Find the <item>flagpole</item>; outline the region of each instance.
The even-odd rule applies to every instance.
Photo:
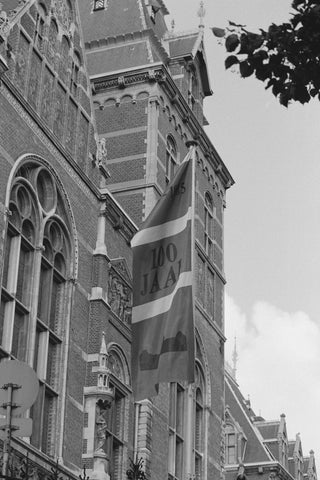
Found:
[[[186,444],[186,448],[187,454],[185,458],[185,478],[187,479],[193,478],[194,470],[194,459],[193,450],[194,444],[193,421],[193,415],[194,403],[193,399],[194,389],[194,383],[189,383],[187,390],[187,421]],[[195,256],[194,252],[195,248],[195,227],[194,223],[195,211],[195,171],[196,147],[198,144],[195,140],[191,140],[185,143],[189,150],[192,167],[192,186],[191,207],[192,211],[191,226],[191,261],[192,271],[195,272]],[[194,283],[194,279],[193,277],[192,294],[192,300],[193,318],[195,323],[194,289],[193,287]],[[194,350],[195,348],[195,331],[194,333]]]

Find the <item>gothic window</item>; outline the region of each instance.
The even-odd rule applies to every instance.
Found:
[[[70,47],[68,39],[64,36],[62,37],[61,46],[61,50],[60,71],[60,76],[62,81],[66,84],[67,84],[67,72],[69,61],[69,55]]]
[[[48,48],[47,50],[48,58],[52,63],[53,61],[55,56],[57,39],[58,33],[58,28],[56,22],[53,20],[51,20],[48,37]]]
[[[124,366],[123,360],[114,348],[109,351],[109,358],[110,378],[109,383],[110,387],[114,389],[114,399],[110,408],[107,412],[106,452],[110,460],[110,468],[111,478],[122,478],[122,470],[124,462],[125,452],[124,450],[126,441],[127,427],[126,421],[129,397],[128,382],[129,384],[128,374],[127,370]]]
[[[204,214],[204,247],[209,259],[213,260],[213,202],[211,197],[208,191],[205,195]]]
[[[79,53],[78,55],[75,51],[74,53],[74,57],[73,58],[71,70],[70,85],[70,90],[73,95],[76,95],[79,81],[79,75],[80,65],[81,63]]]
[[[10,213],[5,243],[5,262],[1,293],[0,316],[0,352],[2,357],[16,358],[33,366],[39,378],[40,388],[37,400],[31,410],[31,416],[34,420],[31,444],[50,455],[54,455],[54,428],[53,423],[56,416],[59,391],[59,359],[63,337],[63,329],[66,323],[66,281],[70,265],[71,247],[69,229],[62,198],[52,175],[45,167],[34,161],[30,161],[20,167],[12,184],[9,206]]]
[[[172,180],[173,177],[176,169],[177,163],[177,151],[175,143],[172,137],[168,136],[167,140],[166,151],[166,179],[167,183]]]
[[[44,8],[41,4],[39,4],[37,13],[36,18],[36,24],[34,36],[34,42],[37,47],[41,50],[43,45],[44,34],[45,26],[45,22],[46,12]]]
[[[236,457],[237,459],[236,444],[236,433],[234,427],[231,425],[227,425],[225,431],[225,450],[226,464],[236,464],[237,462]]]
[[[189,77],[188,97],[188,102],[189,106],[193,112],[195,106],[197,89],[197,81],[194,72],[190,72]]]
[[[195,479],[201,479],[203,476],[203,461],[204,447],[203,443],[204,439],[204,409],[205,387],[204,375],[203,374],[202,369],[198,363],[196,363],[195,374],[194,408],[194,453],[195,475]]]
[[[185,400],[185,389],[183,385],[179,383],[170,383],[169,417],[169,451],[168,464],[169,478],[174,479],[182,479],[183,474],[184,432],[184,422]]]

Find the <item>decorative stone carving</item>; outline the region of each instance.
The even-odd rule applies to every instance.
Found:
[[[104,452],[104,446],[106,438],[107,422],[106,418],[107,412],[111,405],[111,401],[99,399],[96,404],[95,435],[95,452]]]
[[[102,138],[97,141],[96,159],[98,166],[105,164],[107,160],[107,156],[106,139],[104,138]]]
[[[72,19],[72,13],[68,1],[64,0],[55,0],[53,8],[53,11],[59,22],[61,24],[65,31],[69,32],[70,30]]]
[[[129,324],[131,319],[131,312],[132,304],[131,295],[131,291],[122,279],[113,271],[111,271],[109,277],[108,299],[111,309],[124,323]]]

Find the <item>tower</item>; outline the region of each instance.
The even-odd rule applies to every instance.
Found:
[[[176,32],[175,28],[168,30],[164,19],[168,12],[163,0],[110,0],[91,3],[81,0],[79,4],[89,73],[93,94],[94,113],[99,137],[105,145],[108,153],[106,167],[110,175],[105,184],[122,207],[139,227],[148,214],[172,177],[177,166],[187,154],[186,140],[196,140],[198,144],[196,156],[196,209],[195,216],[196,234],[195,257],[196,313],[196,343],[197,361],[195,366],[196,382],[192,389],[180,382],[161,386],[159,397],[141,402],[136,406],[134,452],[143,459],[147,476],[158,478],[206,478],[220,476],[222,469],[221,460],[224,393],[224,330],[223,307],[224,284],[223,249],[223,220],[226,191],[234,181],[203,128],[206,123],[203,111],[203,100],[212,93],[208,75],[204,45],[204,5],[198,9],[199,27],[190,32]]]

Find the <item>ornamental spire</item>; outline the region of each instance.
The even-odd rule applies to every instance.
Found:
[[[204,28],[204,19],[206,12],[205,7],[204,9],[204,4],[203,0],[201,0],[199,9],[197,15],[198,13],[199,20],[200,20],[199,24],[199,28],[202,29]]]
[[[237,364],[238,356],[237,349],[236,336],[234,339],[234,348],[232,356],[233,364],[233,376],[235,380],[236,378]]]

